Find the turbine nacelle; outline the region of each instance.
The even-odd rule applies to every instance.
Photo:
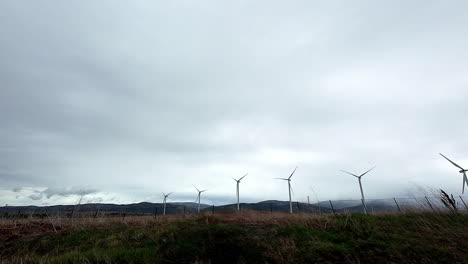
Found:
[[[291,181],[291,179],[285,178],[274,178],[277,179],[289,181]]]
[[[206,191],[207,191],[207,189],[203,190],[200,191],[197,187],[193,185],[193,186],[199,193],[200,194]]]
[[[248,175],[248,173],[246,174],[245,175],[238,179],[233,178],[233,180],[239,183],[240,183],[241,180]]]
[[[292,177],[297,169],[297,165],[291,174],[288,178],[276,178],[274,179],[286,180],[290,182]]]
[[[377,167],[375,166],[373,167],[367,171],[361,174],[362,175],[358,175],[342,170],[341,171],[351,175],[359,179],[360,179],[369,172],[375,168]]]

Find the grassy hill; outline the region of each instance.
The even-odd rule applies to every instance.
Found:
[[[263,213],[246,211],[240,214],[232,213],[224,213],[189,216],[184,219],[180,216],[150,217],[145,216],[70,219],[25,220],[14,221],[6,220],[0,221],[0,255],[2,263],[468,263],[468,215],[442,214],[396,214],[374,215],[351,214],[316,216],[303,214]]]

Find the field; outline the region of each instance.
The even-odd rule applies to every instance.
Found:
[[[173,216],[159,217],[141,216],[63,219],[57,218],[50,219],[0,220],[0,251],[1,263],[468,263],[468,214],[415,213],[366,215],[360,214],[347,214],[316,216],[305,214],[262,213],[246,211],[239,214],[233,213],[222,213],[185,216]]]

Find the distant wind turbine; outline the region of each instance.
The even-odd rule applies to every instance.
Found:
[[[237,204],[237,211],[240,211],[239,196],[239,185],[241,180],[248,175],[248,173],[246,174],[240,178],[236,180],[237,179],[233,178],[236,183],[236,188]]]
[[[463,173],[463,179],[462,190],[462,194],[464,194],[464,189],[466,184],[468,187],[468,179],[466,173],[468,170],[463,168],[454,162],[449,159],[445,156],[443,154],[439,153],[439,154],[455,166],[460,169],[459,173]]]
[[[290,213],[293,213],[292,206],[291,192],[292,190],[291,183],[291,179],[295,172],[297,168],[298,167],[296,167],[288,178],[275,178],[277,179],[284,180],[288,181],[289,200]]]
[[[341,171],[351,175],[357,178],[358,178],[359,185],[361,193],[363,206],[364,207],[364,211],[366,214],[368,213],[365,201],[365,199],[362,186],[361,179],[363,176],[375,168],[375,166],[372,168],[360,175],[359,176],[349,172],[342,170]]]
[[[163,215],[167,214],[166,213],[166,206],[167,198],[171,193],[172,195],[172,192],[167,194],[163,193],[162,193],[164,197],[163,202]]]
[[[198,191],[198,197],[197,195],[198,203],[198,213],[200,213],[200,209],[201,193],[202,193],[208,190],[205,190],[207,189],[201,191],[195,186],[193,184],[194,188]]]

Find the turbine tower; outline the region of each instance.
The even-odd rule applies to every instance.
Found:
[[[458,172],[463,174],[462,195],[463,193],[464,195],[464,189],[466,184],[468,187],[468,179],[466,173],[468,170],[463,168],[454,162],[449,159],[445,156],[443,154],[439,153],[439,154],[455,166],[461,170]]]
[[[167,214],[166,213],[166,204],[167,198],[171,193],[172,195],[172,192],[167,194],[163,193],[162,193],[164,197],[163,202],[163,215]]]
[[[358,178],[359,185],[361,193],[362,200],[364,211],[366,214],[368,213],[365,201],[365,199],[362,186],[361,179],[363,176],[375,168],[375,166],[372,168],[360,175],[359,176],[349,172],[342,170],[342,171],[355,177]]]
[[[248,173],[246,174],[240,178],[236,180],[237,179],[233,178],[236,183],[236,188],[237,204],[237,211],[240,211],[239,196],[239,185],[241,180],[248,175]]]
[[[198,199],[198,213],[200,213],[200,209],[201,193],[202,193],[208,190],[204,190],[200,191],[197,187],[193,185],[198,192],[197,201]]]
[[[292,190],[291,183],[291,179],[295,172],[297,168],[298,167],[296,167],[288,178],[275,178],[277,179],[284,180],[288,181],[289,200],[289,208],[290,213],[293,213],[292,206],[291,192]]]

